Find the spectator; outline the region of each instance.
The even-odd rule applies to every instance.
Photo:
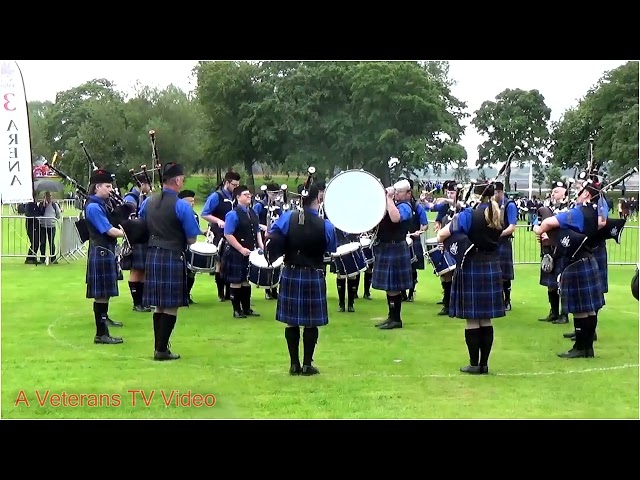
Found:
[[[40,263],[46,263],[46,244],[48,240],[50,253],[49,263],[57,263],[55,247],[55,239],[57,219],[61,219],[61,210],[59,205],[52,197],[50,192],[45,192],[44,200],[38,204],[38,210],[41,216],[38,218],[39,226],[39,237]]]

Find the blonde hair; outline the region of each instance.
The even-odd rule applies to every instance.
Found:
[[[481,198],[481,203],[485,203],[488,204],[484,212],[484,217],[487,224],[490,228],[498,230],[503,230],[504,218],[504,209],[501,209],[496,199],[494,194],[494,196],[485,196]]]

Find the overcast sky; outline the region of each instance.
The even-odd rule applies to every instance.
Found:
[[[544,97],[547,105],[552,111],[552,120],[558,119],[566,109],[574,105],[605,72],[624,64],[626,60],[615,61],[609,60],[575,61],[570,60],[534,61],[474,61],[450,60],[450,76],[458,83],[453,88],[454,95],[468,104],[468,111],[472,114],[485,100],[494,99],[497,94],[507,88],[538,89]],[[55,100],[56,93],[77,86],[86,81],[96,78],[106,78],[113,81],[120,90],[128,91],[138,80],[144,85],[164,87],[171,84],[188,91],[193,90],[196,84],[190,72],[198,61],[179,60],[163,61],[129,60],[117,61],[113,60],[53,61],[24,60],[17,62],[23,74],[28,100]],[[477,157],[477,147],[483,140],[470,125],[461,143],[466,148],[470,166],[474,164]]]

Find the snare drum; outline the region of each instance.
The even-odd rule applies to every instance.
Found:
[[[189,270],[198,273],[209,273],[215,271],[218,251],[218,247],[216,245],[206,242],[196,242],[196,243],[189,245],[187,255],[187,266]]]
[[[336,268],[336,273],[340,276],[352,277],[367,270],[367,265],[361,246],[360,242],[352,242],[344,245],[338,246],[336,252],[332,254],[333,262]]]
[[[260,250],[253,250],[249,256],[249,264],[248,281],[257,287],[270,288],[276,287],[280,281],[280,276],[284,260],[284,256],[282,256],[275,261],[272,265],[269,265],[262,251]]]
[[[408,237],[407,235],[406,240],[409,250],[411,259],[411,263],[413,263],[417,262],[417,258],[414,247],[413,243],[413,239],[409,236]]]
[[[456,262],[454,257],[448,251],[444,251],[438,246],[428,251],[428,256],[434,268],[434,275],[441,276],[456,269]]]
[[[373,250],[371,246],[371,238],[361,238],[360,240],[361,250],[365,258],[366,265],[370,265],[374,263],[374,259]]]

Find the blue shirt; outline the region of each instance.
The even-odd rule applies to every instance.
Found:
[[[261,202],[256,202],[253,207],[254,212],[259,216],[260,216],[260,214],[265,207],[264,206]],[[225,221],[226,223],[226,220]]]
[[[200,216],[205,216],[212,215],[220,203],[220,196],[218,192],[221,191],[226,201],[232,202],[234,196],[224,188],[212,193],[207,199]]]
[[[577,206],[567,211],[557,214],[556,218],[559,224],[560,228],[567,228],[580,233],[584,233],[584,216],[580,206]]]
[[[224,229],[224,235],[233,235],[235,232],[239,223],[239,218],[237,213],[234,209],[226,214],[224,220],[225,224]],[[248,214],[249,208],[239,205],[237,206],[244,212]],[[259,225],[256,226],[253,232],[257,234],[259,231]]]
[[[412,207],[407,203],[403,202],[396,205],[396,206],[400,214],[400,222],[409,220],[412,218],[413,214]]]
[[[500,206],[504,206],[507,202],[511,202],[507,206],[505,212],[505,217],[506,223],[505,227],[512,225],[516,225],[518,216],[518,209],[515,203],[505,198],[501,203]]]
[[[268,233],[279,233],[286,237],[288,235],[290,223],[290,219],[293,212],[289,210],[279,217],[271,226]],[[334,253],[337,249],[337,243],[336,232],[334,227],[329,220],[324,219],[325,227],[326,253]],[[309,212],[314,215],[318,215],[318,210],[305,209],[305,213]]]
[[[101,234],[107,233],[110,229],[115,227],[110,222],[107,216],[106,203],[103,199],[95,195],[90,195],[89,197],[92,201],[98,203],[89,203],[86,207],[85,219]]]
[[[199,225],[195,218],[193,209],[189,203],[186,200],[178,198],[175,207],[175,213],[182,225],[183,230],[187,239],[195,238],[202,233]],[[139,214],[141,218],[146,218],[146,208],[150,198],[145,199],[141,205]],[[172,195],[177,196],[177,192],[169,189],[163,188],[162,191],[165,195]]]
[[[606,220],[608,219],[609,211],[609,207],[605,198],[601,195],[598,200],[597,204],[598,208],[598,217],[602,217]]]
[[[418,203],[416,206],[415,211],[417,215],[419,222],[421,226],[428,225],[428,220],[426,210],[423,206]]]
[[[459,232],[467,235],[470,233],[472,222],[472,220],[474,209],[469,207],[458,213],[457,217],[457,221],[450,226],[451,234]],[[488,204],[480,204],[477,208],[477,210],[481,210],[486,208]]]

